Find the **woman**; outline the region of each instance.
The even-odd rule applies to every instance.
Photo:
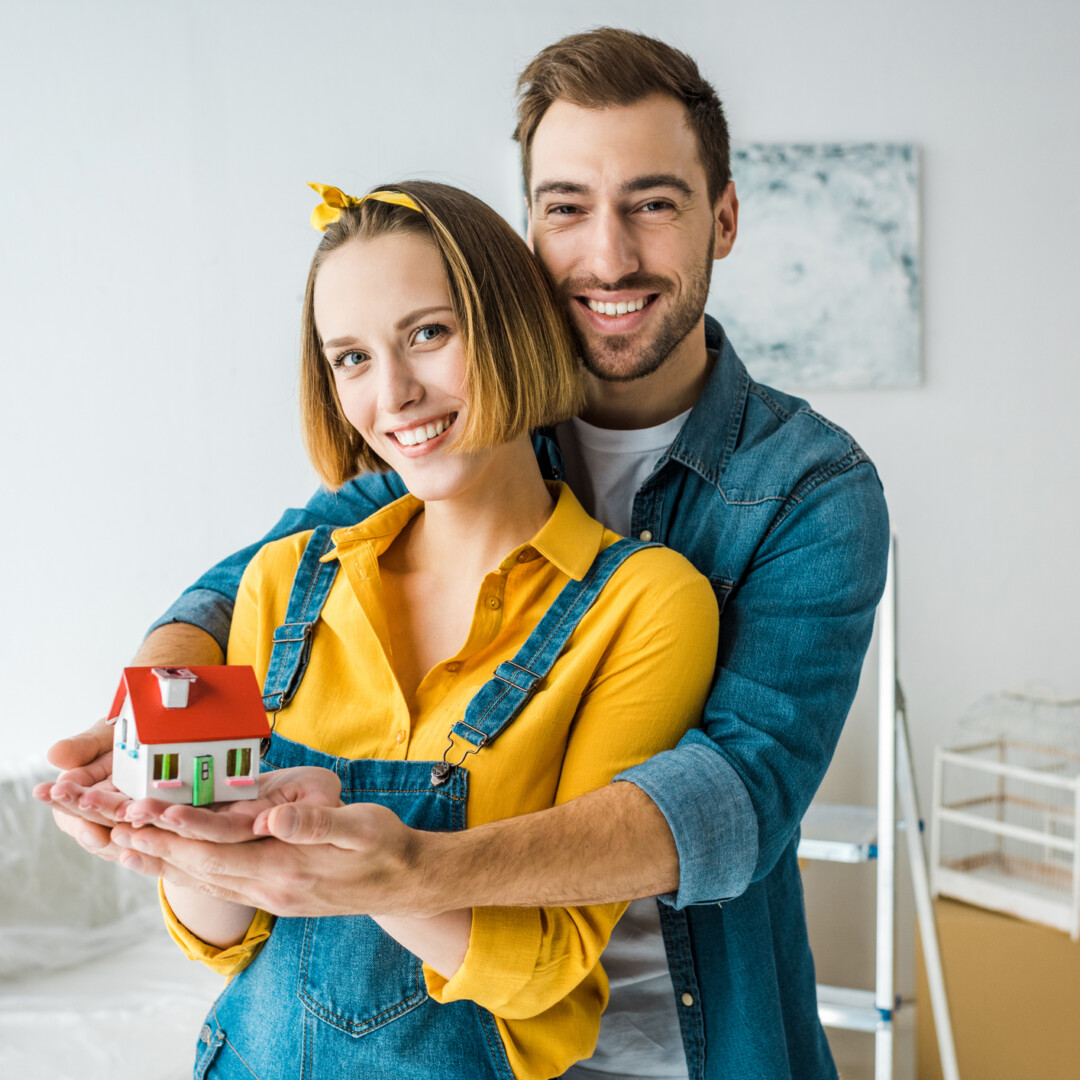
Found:
[[[309,272],[302,331],[302,409],[308,454],[327,485],[339,486],[362,469],[394,469],[410,493],[353,528],[302,534],[266,546],[248,567],[237,600],[227,662],[254,665],[276,726],[265,760],[269,768],[322,767],[341,779],[343,800],[383,803],[416,829],[457,829],[553,806],[607,783],[623,769],[675,743],[700,717],[715,657],[717,616],[710,586],[681,556],[659,547],[621,540],[586,515],[566,486],[544,482],[529,440],[530,429],[564,420],[581,404],[578,366],[555,293],[539,265],[505,222],[471,195],[437,184],[409,181],[355,200],[327,187],[312,220],[326,231]],[[414,1077],[553,1077],[592,1051],[607,994],[599,957],[625,903],[568,909],[482,909],[416,917],[279,919],[165,882],[168,927],[188,954],[233,977],[206,1021],[195,1076]],[[133,804],[131,818],[179,828],[187,811]]]

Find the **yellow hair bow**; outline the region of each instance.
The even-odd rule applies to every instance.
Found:
[[[357,206],[369,199],[400,206],[422,213],[420,206],[410,197],[404,193],[389,191],[377,191],[358,198],[346,194],[336,187],[312,183],[307,184],[324,200],[312,210],[311,223],[317,231],[325,231],[328,226],[336,222],[344,209]]]

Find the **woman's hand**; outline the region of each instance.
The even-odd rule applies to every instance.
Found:
[[[110,840],[110,828],[117,822],[119,812],[129,800],[128,796],[118,790],[112,783],[112,767],[111,730],[104,721],[99,721],[78,736],[63,740],[50,749],[48,756],[51,762],[63,770],[55,781],[39,783],[33,790],[34,797],[52,808],[55,822],[62,831],[71,836],[87,851],[109,861],[115,861],[119,853]]]
[[[149,798],[129,802],[118,810],[116,821],[130,824],[137,828],[153,826],[184,838],[222,843],[242,843],[256,838],[255,823],[275,807],[300,804],[311,807],[335,807],[340,805],[340,779],[332,771],[315,767],[298,767],[260,773],[258,798],[218,803],[210,807],[197,807]]]

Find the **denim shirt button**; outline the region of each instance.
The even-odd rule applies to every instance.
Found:
[[[681,1003],[685,1006],[689,1007],[694,1005],[694,998],[690,993],[684,992],[681,996]]]
[[[644,542],[648,542],[652,541],[653,537],[653,533],[649,530],[645,528],[639,535],[640,540]]]
[[[209,1025],[204,1024],[200,1031],[200,1040],[207,1045],[211,1044],[212,1033]]]

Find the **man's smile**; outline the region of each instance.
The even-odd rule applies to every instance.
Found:
[[[600,296],[576,295],[574,299],[583,322],[592,329],[604,335],[632,333],[650,318],[652,304],[661,295],[658,291],[645,294],[630,295],[626,293],[604,294]]]

